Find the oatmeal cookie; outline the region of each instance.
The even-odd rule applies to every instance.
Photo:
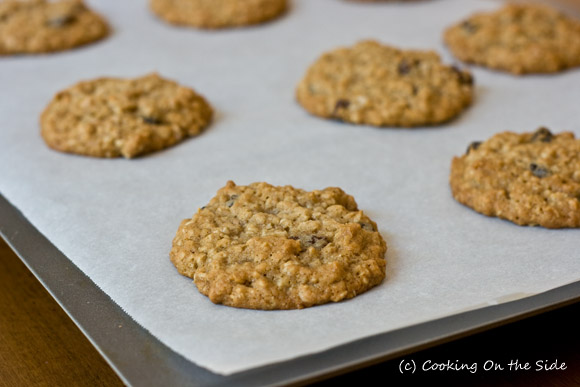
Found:
[[[580,65],[580,22],[546,6],[534,5],[510,4],[497,11],[489,13],[478,13],[447,29],[444,35],[445,42],[453,54],[460,60],[515,74],[536,73],[552,73]]]
[[[61,0],[57,1],[35,0],[6,0],[0,2],[0,55],[24,54],[29,53],[45,53],[65,50],[97,41],[108,35],[109,27],[105,20],[98,14],[87,8],[81,0]]]
[[[537,225],[549,228],[580,228],[580,142],[571,131],[553,135],[547,128],[540,128],[536,132],[520,134],[509,132],[497,134],[484,142],[474,142],[469,146],[465,155],[453,159],[451,167],[450,183],[453,195],[456,200],[480,213],[509,220],[519,225]]]
[[[121,157],[131,158],[172,146],[188,137],[198,135],[211,121],[213,110],[204,98],[192,90],[165,79],[156,74],[151,74],[140,78],[132,79],[104,78],[81,82],[57,94],[45,109],[41,116],[41,134],[48,146],[59,151],[104,158]]]
[[[239,27],[266,22],[279,16],[287,10],[287,0],[150,0],[150,6],[152,11],[162,19],[172,24],[212,29],[221,28]]]
[[[174,239],[170,259],[181,274],[192,278],[200,292],[209,297],[212,302],[235,307],[257,309],[293,309],[349,299],[379,284],[385,276],[385,260],[386,244],[377,230],[376,224],[357,208],[355,200],[337,187],[309,192],[289,186],[278,187],[263,183],[254,183],[247,186],[238,186],[229,181],[207,205],[198,210],[193,217],[182,222]]]
[[[320,117],[337,119],[356,124],[367,124],[377,126],[397,126],[408,127],[439,124],[454,118],[472,102],[474,85],[473,78],[470,73],[441,63],[439,55],[431,51],[419,51],[403,50],[383,45],[375,41],[363,41],[350,48],[340,48],[322,55],[307,71],[306,75],[298,85],[296,93],[298,102],[310,113]]]

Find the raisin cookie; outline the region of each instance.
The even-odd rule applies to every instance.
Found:
[[[356,124],[367,124],[377,126],[398,126],[407,127],[439,124],[454,118],[470,104],[473,97],[474,81],[470,73],[451,66],[444,66],[436,52],[403,50],[379,44],[375,41],[363,41],[350,48],[340,48],[322,55],[307,71],[306,75],[298,85],[296,93],[298,102],[310,113],[320,117],[337,119]]]
[[[63,0],[57,1],[35,0],[6,0],[0,2],[0,55],[24,54],[29,53],[45,53],[66,50],[102,39],[109,34],[109,27],[101,16],[87,8],[81,0]]]
[[[255,309],[293,309],[349,299],[381,283],[385,276],[385,260],[386,244],[377,230],[376,224],[357,208],[355,200],[337,187],[309,192],[289,186],[278,187],[263,183],[254,183],[247,186],[237,186],[231,181],[218,191],[216,196],[190,219],[182,221],[174,239],[170,259],[181,274],[192,278],[200,292],[209,297],[212,302],[235,307]]]
[[[520,5],[512,4],[492,13],[478,13],[445,31],[444,40],[454,55],[463,61],[517,74],[534,73],[552,73],[580,65],[580,23],[549,7],[537,5]]]
[[[48,146],[59,151],[89,156],[110,158],[123,156],[130,158],[163,149],[173,145],[188,137],[198,135],[211,121],[213,110],[204,98],[192,90],[165,79],[156,74],[151,74],[140,78],[132,79],[103,78],[79,83],[57,94],[45,109],[41,116],[41,134]]]
[[[195,27],[212,29],[238,27],[256,24],[268,21],[277,17],[284,13],[287,7],[287,0],[150,0],[150,7],[155,14],[167,22],[178,25],[187,25]]]
[[[520,134],[508,132],[497,134],[483,143],[475,142],[469,146],[465,155],[453,159],[451,167],[450,183],[453,195],[457,201],[483,214],[509,220],[520,225],[537,225],[549,228],[580,228],[580,139],[575,139],[574,133],[566,132],[555,135],[545,128],[540,128],[536,132]]]

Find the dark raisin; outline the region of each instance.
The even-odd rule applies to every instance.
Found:
[[[546,128],[542,127],[535,131],[531,138],[531,142],[541,141],[542,142],[551,142],[553,138],[553,134]]]
[[[287,238],[294,240],[299,240],[300,238],[296,236],[290,236]]]
[[[401,75],[405,75],[409,73],[410,72],[412,67],[406,59],[403,59],[399,64],[397,69],[399,74]]]
[[[478,27],[471,22],[469,21],[465,21],[461,24],[461,28],[466,32],[470,34],[471,34],[475,33],[478,29]]]
[[[227,207],[231,207],[233,206],[235,201],[239,196],[235,194],[230,196],[230,200],[227,201],[226,204]]]
[[[153,125],[159,125],[163,123],[163,122],[161,119],[153,117],[145,116],[141,116],[142,119],[145,123]]]
[[[373,226],[371,224],[367,223],[358,223],[360,224],[362,229],[369,231],[375,231]]]
[[[482,142],[478,141],[474,141],[476,142],[472,142],[467,148],[466,153],[467,156],[471,151],[477,150],[480,146]]]
[[[346,99],[340,99],[336,102],[332,115],[336,117],[338,113],[339,110],[348,108],[350,105],[350,101]]]
[[[302,239],[302,243],[304,247],[314,247],[317,249],[321,249],[329,243],[329,242],[326,237],[314,235],[312,235],[308,238]]]
[[[461,84],[469,85],[473,85],[474,81],[474,80],[473,76],[469,73],[465,71],[463,71],[457,67],[455,66],[451,66],[451,68],[455,73],[457,75],[458,79]]]
[[[252,285],[253,283],[251,279],[244,279],[242,283],[242,285],[248,287],[252,287]]]
[[[345,109],[349,107],[350,103],[350,101],[345,99],[338,99],[335,105],[335,111],[339,109]]]
[[[64,27],[64,26],[72,24],[76,19],[77,18],[73,15],[62,15],[49,19],[46,23],[47,25],[51,27],[57,28]]]
[[[532,172],[533,175],[539,178],[541,178],[545,177],[549,175],[549,170],[543,167],[541,167],[534,163],[531,163],[529,167]]]

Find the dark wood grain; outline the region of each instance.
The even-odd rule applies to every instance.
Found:
[[[72,321],[0,237],[0,386],[122,386],[121,381]]]

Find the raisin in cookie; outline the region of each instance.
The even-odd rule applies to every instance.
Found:
[[[506,71],[516,74],[533,73],[552,73],[580,65],[580,22],[572,19],[553,9],[538,5],[508,5],[498,11],[487,13],[478,13],[445,31],[444,37],[446,43],[454,55],[462,61],[478,64],[494,69]]]
[[[97,157],[122,157],[130,158],[163,149],[173,145],[188,137],[198,135],[212,119],[212,109],[205,99],[192,90],[153,74],[139,78],[133,79],[103,78],[79,83],[57,94],[45,109],[41,116],[41,134],[47,144],[52,148],[59,151]]]
[[[101,16],[87,8],[81,0],[63,0],[57,1],[35,0],[6,0],[0,2],[0,55],[55,52],[68,49],[90,43],[99,40],[108,35],[109,27]]]
[[[580,140],[575,138],[573,133],[565,132],[555,135],[545,128],[541,128],[533,133],[518,134],[509,132],[499,133],[483,143],[475,142],[470,145],[465,155],[453,159],[451,167],[450,183],[453,195],[459,202],[472,208],[476,211],[489,216],[494,216],[509,220],[520,225],[538,225],[548,228],[580,227]]]
[[[150,0],[150,7],[155,14],[169,23],[180,25],[187,25],[207,29],[237,27],[261,23],[277,17],[284,13],[287,7],[287,0]]]
[[[374,41],[363,41],[350,48],[340,48],[322,55],[309,69],[297,88],[297,100],[309,113],[326,118],[333,118],[356,124],[367,124],[377,126],[399,126],[406,127],[439,124],[449,120],[456,116],[471,103],[473,94],[473,79],[470,73],[441,63],[440,58],[435,52],[402,50],[380,44]]]
[[[349,299],[379,284],[385,276],[385,260],[386,244],[377,230],[376,224],[357,208],[355,200],[337,187],[309,192],[289,186],[278,187],[263,183],[254,183],[247,186],[237,186],[230,180],[208,204],[200,209],[193,217],[182,222],[174,239],[170,258],[180,273],[193,279],[200,292],[209,297],[212,302],[235,307],[257,309],[293,309]]]

